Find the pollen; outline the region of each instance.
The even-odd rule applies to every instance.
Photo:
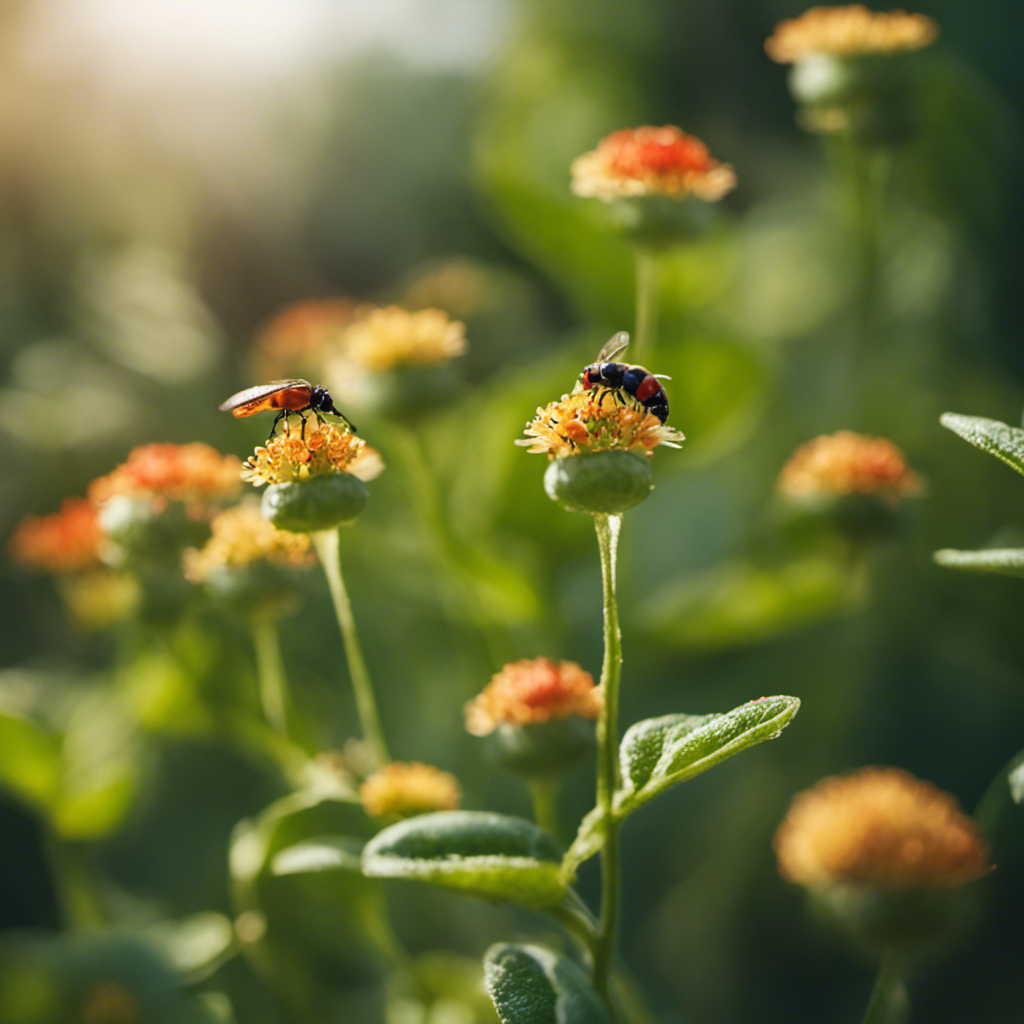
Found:
[[[255,354],[259,378],[269,380],[294,376],[297,370],[319,368],[321,357],[338,342],[343,332],[351,323],[358,307],[354,301],[347,299],[323,299],[305,301],[288,306],[271,319],[261,331],[256,341]]]
[[[56,575],[73,574],[96,568],[100,565],[99,548],[102,537],[96,505],[82,498],[68,498],[63,503],[59,512],[46,516],[32,516],[22,520],[9,541],[9,548],[12,558],[23,566]]]
[[[404,366],[440,364],[466,352],[465,327],[460,321],[450,319],[442,310],[432,308],[410,311],[397,306],[365,310],[341,336],[341,351],[344,359],[366,371],[381,372]]]
[[[530,452],[548,454],[551,458],[599,451],[622,450],[649,457],[658,445],[678,446],[685,438],[680,432],[666,425],[630,397],[612,389],[592,388],[571,393],[537,411],[536,416],[526,427],[527,437],[514,441]]]
[[[989,851],[974,822],[961,811],[954,797],[896,768],[866,768],[851,776],[826,778],[795,798],[773,841],[781,874],[789,881],[811,887],[839,883],[857,883],[893,888],[960,886],[984,876],[989,870]]]
[[[783,467],[777,482],[779,492],[790,497],[806,497],[822,495],[841,496],[856,494],[876,495],[895,503],[899,498],[917,493],[921,486],[919,477],[908,467],[903,453],[890,440],[843,431],[832,435],[820,436],[798,448]]]
[[[736,175],[731,167],[712,158],[703,142],[673,126],[642,126],[614,132],[602,139],[597,148],[578,157],[571,166],[571,190],[576,195],[606,200],[653,195],[659,195],[681,200],[693,195],[708,201],[717,201],[736,186]]]
[[[333,473],[349,472],[359,476],[356,470],[370,471],[373,461],[369,456],[362,455],[367,446],[363,440],[351,432],[326,423],[314,424],[306,421],[304,435],[301,424],[288,423],[263,446],[259,446],[242,466],[241,479],[257,486],[285,483]]]
[[[811,8],[798,18],[782,20],[764,46],[769,57],[779,63],[791,63],[815,54],[847,57],[890,54],[918,49],[930,44],[938,37],[938,27],[932,19],[924,15],[907,13],[901,10],[874,12],[859,4],[846,6]]]
[[[457,809],[461,799],[460,787],[454,776],[435,767],[416,762],[392,762],[367,778],[360,787],[359,794],[366,813],[372,817],[397,815],[403,817],[436,811]]]
[[[539,657],[534,659],[524,659],[505,665],[478,696],[466,704],[464,711],[467,732],[479,736],[487,735],[502,724],[522,726],[575,716],[590,719],[598,719],[603,705],[602,690],[594,685],[593,677],[574,662]]]

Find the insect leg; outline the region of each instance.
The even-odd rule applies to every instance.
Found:
[[[282,417],[286,417],[287,413],[286,409],[278,413],[273,422],[267,439],[268,443],[273,438],[278,424]]]

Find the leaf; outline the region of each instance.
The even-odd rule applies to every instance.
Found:
[[[611,1024],[611,1019],[585,972],[575,963],[542,947],[531,945],[497,944],[488,950],[484,958],[485,984],[502,1024]]]
[[[941,424],[955,433],[971,444],[993,455],[1020,473],[1024,475],[1024,429],[1013,427],[995,420],[952,413],[945,413],[940,418]]]
[[[562,853],[550,836],[526,820],[487,812],[451,811],[417,816],[385,829],[366,845],[363,856],[363,872],[370,877],[414,879],[487,898],[507,900],[527,906],[542,907],[561,901],[566,892],[558,874]]]
[[[293,845],[277,853],[270,861],[270,874],[277,876],[319,873],[333,871],[361,874],[361,857],[362,843],[353,837],[341,836],[319,837]]]
[[[1020,760],[1022,761],[1009,771],[1007,778],[1012,799],[1019,805],[1024,804],[1024,760]]]
[[[933,556],[936,563],[945,567],[966,571],[995,573],[1019,577],[1024,577],[1024,549],[992,549],[968,551],[949,549],[943,549],[935,552]]]
[[[0,784],[38,807],[48,808],[54,800],[60,777],[60,754],[57,739],[34,722],[5,713],[0,715]]]
[[[173,968],[191,984],[205,979],[233,954],[235,939],[234,927],[230,919],[219,913],[209,911],[197,913],[185,919],[161,921],[140,930],[141,937],[160,952]]]

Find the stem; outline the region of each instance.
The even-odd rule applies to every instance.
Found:
[[[288,734],[288,711],[290,700],[281,652],[278,622],[275,616],[257,613],[252,616],[251,624],[260,700],[264,715],[268,723],[283,734]]]
[[[545,775],[543,776],[531,776],[527,780],[533,806],[534,819],[537,825],[558,840],[560,831],[557,807],[558,781],[554,776]]]
[[[377,766],[382,766],[390,761],[380,717],[370,677],[359,642],[350,602],[341,571],[339,538],[337,529],[311,532],[311,539],[326,576],[343,641],[363,737],[370,747]]]
[[[657,253],[649,247],[638,245],[636,249],[636,301],[635,334],[633,341],[633,354],[637,361],[641,363],[653,348],[658,326],[659,294],[660,275]]]
[[[107,923],[107,917],[100,904],[94,881],[84,863],[78,846],[58,836],[46,825],[42,839],[51,873],[60,918],[64,927],[73,930],[100,927]]]
[[[604,838],[601,853],[601,914],[594,949],[594,977],[596,989],[609,1001],[608,987],[616,940],[621,892],[619,848],[619,823],[613,812],[613,799],[619,785],[617,722],[622,655],[616,596],[615,563],[622,516],[597,514],[594,518],[602,569],[604,648],[601,682],[604,701],[597,728],[597,801],[603,816]]]
[[[862,1024],[905,1024],[909,1019],[909,1002],[906,990],[902,980],[904,959],[900,952],[888,949],[882,956],[880,971],[872,991]]]

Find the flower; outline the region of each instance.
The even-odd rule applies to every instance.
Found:
[[[357,309],[356,303],[348,299],[322,299],[300,302],[286,307],[267,323],[257,338],[255,353],[259,368],[258,376],[263,379],[286,378],[295,375],[297,367],[302,369],[319,364],[319,359],[340,337],[343,331],[352,321]]]
[[[180,444],[148,444],[133,449],[125,462],[110,473],[93,481],[88,490],[89,500],[98,505],[118,496],[148,499],[156,507],[164,507],[168,501],[179,501],[194,510],[201,510],[210,502],[232,497],[239,489],[239,461],[234,455],[223,455],[204,443]]]
[[[927,46],[937,38],[939,28],[933,20],[922,14],[909,14],[901,10],[874,12],[859,4],[840,7],[814,7],[795,19],[782,20],[764,46],[769,57],[779,63],[791,63],[813,54],[823,54],[845,57],[887,54],[917,49]]]
[[[391,762],[365,780],[360,787],[359,794],[366,813],[373,817],[392,815],[409,816],[433,811],[457,809],[461,797],[459,785],[454,776],[435,767],[416,762]]]
[[[849,431],[842,431],[835,434],[820,436],[798,448],[784,465],[777,482],[778,491],[787,497],[842,496],[857,494],[879,496],[894,504],[899,498],[918,492],[921,487],[919,477],[909,469],[902,453],[892,442],[885,439],[859,435]]]
[[[576,195],[606,200],[653,195],[660,195],[681,200],[693,195],[708,201],[716,201],[735,187],[736,177],[732,168],[712,158],[703,142],[673,126],[642,126],[616,131],[602,139],[597,148],[576,158],[571,167],[571,190]]]
[[[445,312],[437,309],[406,310],[396,306],[374,308],[358,317],[344,333],[341,340],[343,359],[365,370],[383,372],[400,366],[441,364],[463,353],[466,348],[465,328],[462,322],[451,320]]]
[[[58,575],[72,574],[95,568],[100,565],[99,547],[103,534],[99,523],[97,507],[91,502],[82,498],[68,498],[63,502],[59,512],[46,516],[31,516],[22,520],[9,541],[9,549],[13,559],[27,567]]]
[[[287,423],[263,446],[258,446],[242,466],[241,479],[257,486],[287,483],[335,473],[351,473],[363,479],[371,479],[357,472],[361,465],[363,472],[372,472],[379,464],[379,454],[362,455],[367,444],[351,431],[340,429],[330,424],[306,422],[302,427]]]
[[[98,630],[125,619],[138,607],[142,594],[137,580],[128,574],[102,568],[69,576],[61,581],[60,592],[73,620],[86,630]]]
[[[191,548],[184,552],[185,575],[193,582],[204,582],[213,571],[223,568],[238,569],[259,560],[281,566],[304,567],[312,564],[308,535],[278,529],[261,514],[258,504],[246,503],[219,512],[210,522],[211,537],[202,549]]]
[[[980,878],[989,871],[988,850],[973,821],[962,813],[953,797],[896,768],[866,768],[848,777],[828,777],[795,798],[773,840],[780,871],[785,879],[809,887],[846,883],[872,885],[887,888],[952,888]]]
[[[466,730],[473,735],[485,736],[502,724],[521,726],[578,716],[589,719],[598,719],[603,705],[602,691],[595,686],[591,675],[574,662],[540,657],[533,659],[524,659],[505,665],[478,696],[464,706]]]
[[[675,448],[685,439],[680,432],[663,424],[659,419],[620,391],[593,388],[567,395],[543,408],[538,408],[535,419],[526,425],[527,438],[514,441],[532,453],[546,453],[551,458],[594,452],[623,451],[646,457],[661,443]]]

